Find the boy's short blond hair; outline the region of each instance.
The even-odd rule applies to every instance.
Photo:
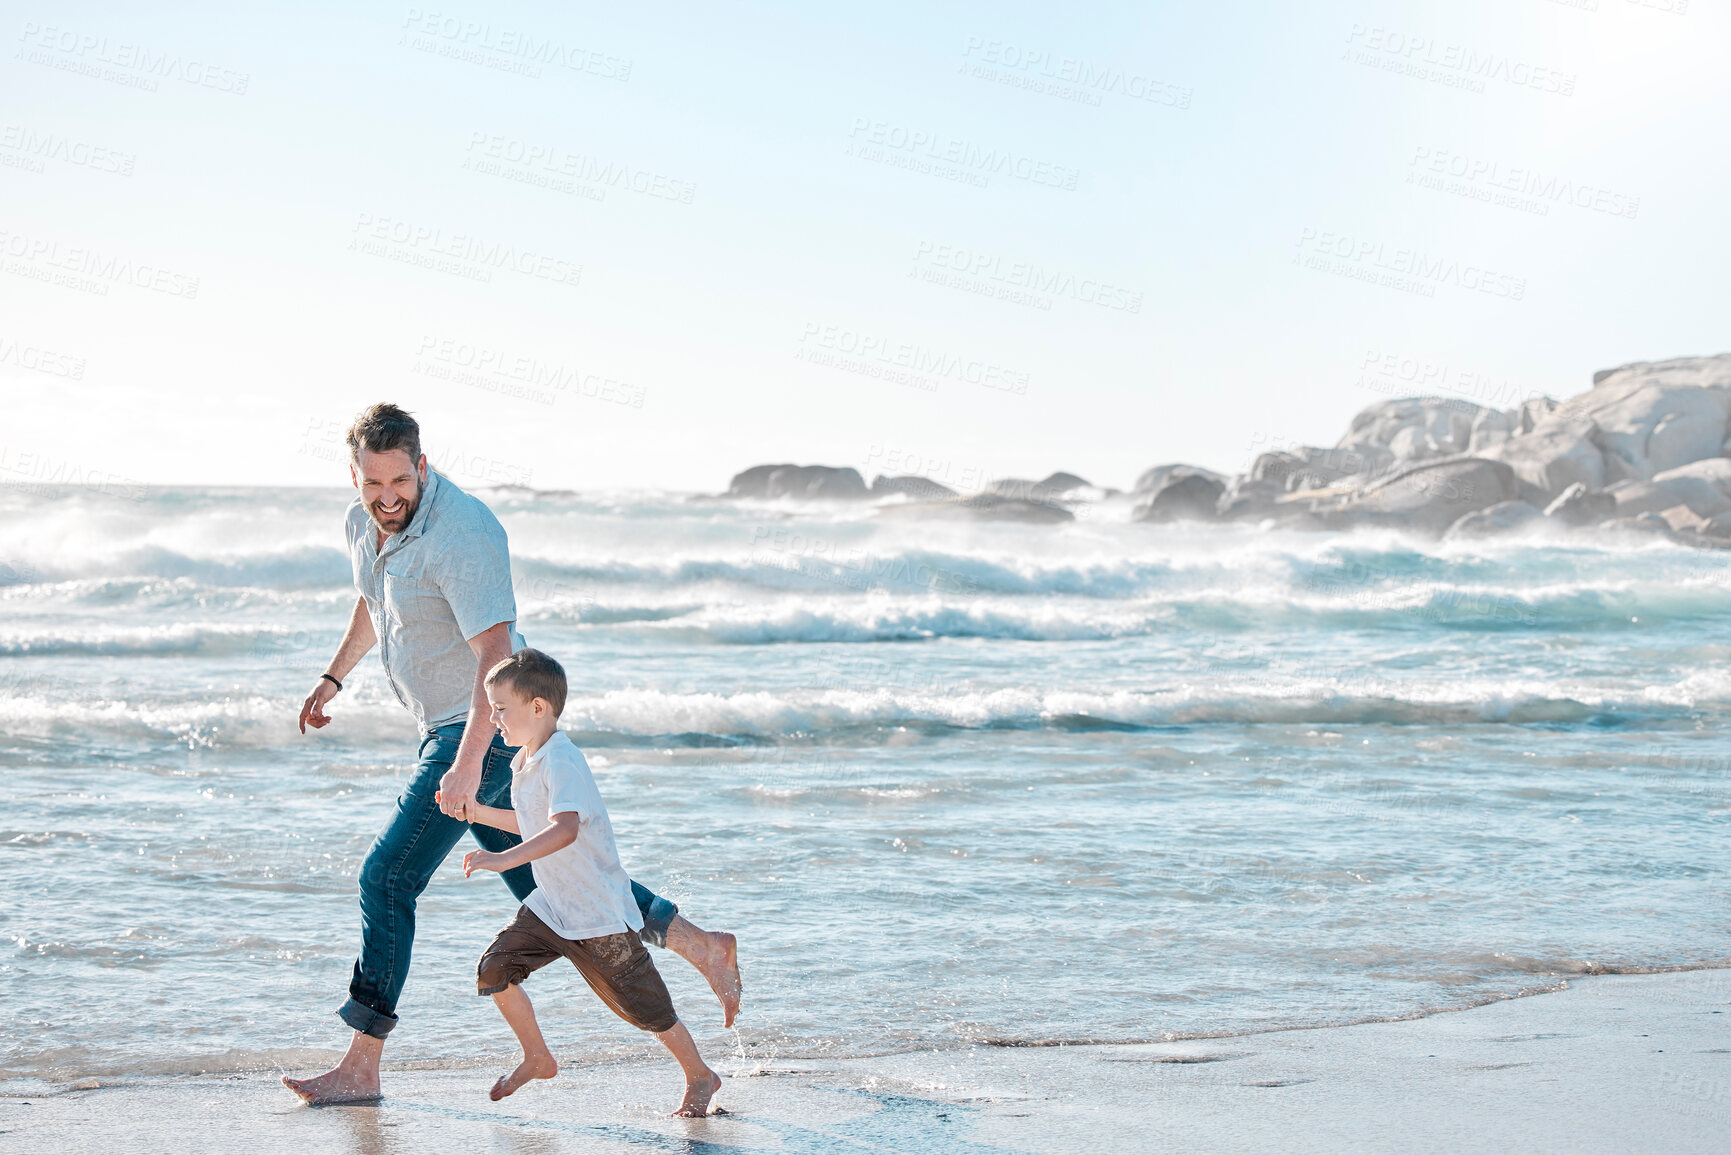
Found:
[[[548,702],[555,718],[562,714],[567,696],[567,679],[562,666],[548,654],[536,649],[527,647],[517,651],[491,668],[485,678],[485,685],[490,686],[501,683],[511,687],[526,699],[540,698]]]

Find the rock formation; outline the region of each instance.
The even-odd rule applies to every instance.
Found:
[[[892,494],[905,494],[914,499],[940,499],[958,496],[956,490],[925,477],[916,475],[885,476],[880,474],[873,480],[870,491],[873,496],[884,496]]]
[[[984,492],[990,495],[1046,503],[1063,500],[1077,491],[1093,489],[1089,483],[1078,475],[1060,471],[1052,474],[1039,482],[1016,478],[994,480],[988,484]]]
[[[1074,521],[1076,517],[1070,510],[1054,504],[986,493],[969,496],[885,506],[880,515],[888,518],[933,517],[982,521],[1009,521],[1040,524]]]
[[[1543,510],[1544,515],[1570,526],[1592,525],[1614,516],[1616,507],[1615,498],[1608,494],[1590,490],[1584,483],[1576,482],[1566,489]]]
[[[1542,511],[1523,501],[1512,500],[1502,502],[1463,516],[1449,527],[1445,536],[1453,539],[1488,537],[1514,529],[1529,528],[1544,521],[1546,515]]]
[[[1156,522],[1179,520],[1213,520],[1230,479],[1212,471],[1189,465],[1158,466],[1143,473],[1131,493],[1135,502],[1132,515],[1134,520]]]
[[[848,467],[780,465],[758,465],[733,476],[724,499],[784,499],[830,501],[851,501],[869,498],[897,498],[897,503],[884,505],[881,515],[898,518],[925,517],[1046,524],[1075,520],[1075,514],[1066,505],[1096,499],[1105,493],[1074,474],[1057,472],[1038,482],[1011,478],[992,482],[983,493],[962,496],[949,487],[922,476],[877,476],[868,490],[858,471]]]
[[[1463,539],[1549,527],[1564,529],[1593,526],[1659,533],[1703,545],[1731,544],[1731,455],[1731,358],[1730,354],[1631,364],[1596,374],[1591,390],[1563,402],[1541,397],[1504,412],[1455,398],[1425,397],[1378,402],[1359,413],[1339,443],[1330,448],[1305,446],[1259,455],[1247,474],[1225,479],[1210,512],[1199,482],[1160,504],[1148,498],[1188,474],[1213,476],[1185,465],[1156,466],[1138,482],[1139,519],[1168,520],[1157,509],[1163,503],[1191,519],[1247,520],[1278,525],[1329,528],[1384,526]]]
[[[757,465],[734,476],[725,497],[734,498],[786,498],[848,500],[867,498],[870,494],[858,470],[846,467],[783,465]]]
[[[1537,397],[1507,411],[1484,407],[1461,398],[1419,397],[1377,402],[1361,411],[1333,447],[1299,446],[1259,455],[1245,474],[1228,476],[1189,464],[1158,465],[1143,472],[1129,496],[1131,519],[1141,522],[1230,521],[1291,528],[1340,529],[1371,525],[1466,540],[1509,533],[1574,532],[1589,528],[1660,534],[1698,545],[1731,546],[1731,354],[1627,364],[1595,374],[1590,390],[1564,401]],[[767,464],[736,475],[726,496],[841,500],[886,499],[885,516],[937,516],[1050,523],[1072,520],[1079,509],[1116,495],[1070,473],[1055,473],[1042,480],[1000,479],[970,497],[921,476],[877,477],[869,490],[855,469]]]

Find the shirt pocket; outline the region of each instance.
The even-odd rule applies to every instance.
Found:
[[[410,627],[421,626],[450,617],[450,611],[437,584],[425,575],[425,569],[413,559],[392,558],[386,562],[383,575],[383,594],[387,611],[397,622]]]

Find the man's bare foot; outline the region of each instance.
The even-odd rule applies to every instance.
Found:
[[[691,960],[706,980],[720,1003],[724,1013],[724,1027],[732,1027],[741,1004],[742,984],[737,961],[737,940],[733,934],[724,932],[700,932],[704,943],[699,957]]]
[[[357,1031],[353,1033],[345,1054],[336,1066],[322,1075],[304,1079],[296,1079],[284,1076],[281,1081],[309,1105],[316,1106],[349,1103],[375,1102],[381,1097],[379,1070],[384,1041]]]
[[[733,934],[724,932],[710,932],[708,936],[711,941],[711,964],[700,969],[721,1004],[724,1014],[724,1026],[731,1028],[741,1005],[742,995],[742,984],[737,961],[737,940]]]
[[[709,1113],[711,1101],[720,1087],[722,1079],[711,1069],[706,1079],[693,1083],[688,1083],[681,1103],[678,1109],[673,1113],[673,1117],[683,1117],[696,1118],[703,1117]]]
[[[312,1106],[373,1102],[381,1098],[377,1073],[355,1072],[340,1066],[321,1075],[298,1080],[285,1075],[282,1079],[283,1084]]]
[[[740,1007],[742,986],[737,960],[737,943],[734,934],[704,931],[680,915],[675,915],[669,926],[666,937],[666,946],[689,962],[702,974],[720,1002],[724,1013],[724,1026],[731,1027]]]
[[[533,1079],[550,1079],[556,1076],[558,1069],[556,1061],[550,1053],[544,1052],[532,1057],[526,1057],[510,1074],[500,1077],[490,1090],[490,1100],[498,1101],[512,1094]]]

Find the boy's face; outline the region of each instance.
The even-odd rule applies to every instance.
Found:
[[[486,693],[491,708],[493,721],[508,745],[521,746],[542,727],[550,712],[549,704],[542,698],[528,699],[513,686],[503,682],[486,686]]]

